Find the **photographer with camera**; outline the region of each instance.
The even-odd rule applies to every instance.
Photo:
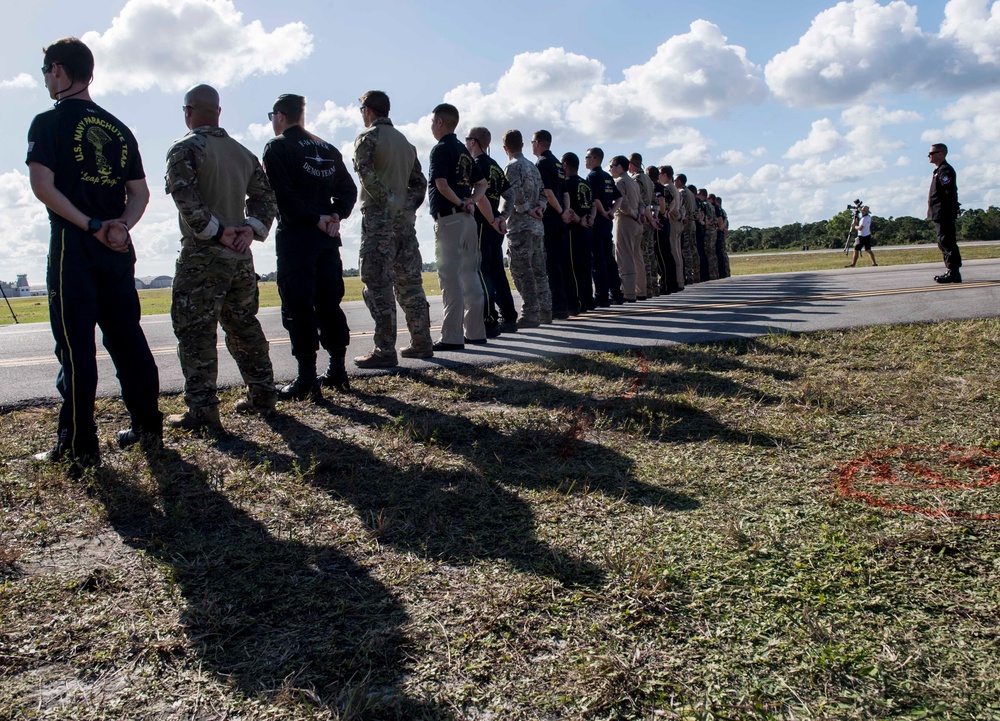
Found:
[[[855,211],[853,228],[857,231],[857,236],[853,247],[854,253],[852,261],[847,267],[855,267],[862,248],[870,257],[872,262],[872,266],[878,266],[871,248],[871,223],[870,210],[867,205],[863,205],[860,209],[860,219],[857,210]]]

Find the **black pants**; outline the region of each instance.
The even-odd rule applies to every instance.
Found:
[[[50,321],[55,343],[55,353],[60,363],[56,384],[63,399],[58,422],[59,448],[64,453],[78,457],[99,455],[94,408],[98,377],[94,326],[101,327],[104,345],[114,363],[121,388],[122,399],[131,417],[132,427],[138,432],[161,434],[162,416],[158,408],[159,383],[158,370],[140,324],[141,311],[134,279],[135,249],[123,253],[112,251],[89,234],[72,226],[53,223],[47,271]]]
[[[564,267],[568,262],[567,238],[565,224],[553,210],[547,209],[543,218],[544,230],[544,245],[546,256],[546,267],[552,299],[552,310],[554,314],[565,313],[569,311],[569,306],[565,286],[565,274]]]
[[[282,324],[289,334],[292,354],[296,357],[314,356],[320,345],[329,352],[341,351],[349,346],[350,332],[341,304],[345,291],[342,260],[340,254],[341,238],[330,238],[317,229],[308,229],[315,232],[279,232],[277,240],[277,282],[281,303]]]
[[[592,235],[593,278],[594,282],[596,302],[599,306],[613,299],[621,301],[623,297],[618,267],[615,257],[613,237],[613,222],[598,216],[595,220]]]
[[[502,322],[516,322],[517,314],[503,261],[503,236],[487,223],[477,223],[481,257],[481,274],[486,296],[484,308],[484,320],[486,325],[494,326]]]
[[[676,262],[672,252],[670,242],[671,230],[669,218],[661,215],[659,219],[662,227],[657,231],[656,239],[655,254],[660,276],[659,291],[663,293],[672,293],[680,290],[677,281]]]
[[[700,276],[702,282],[709,280],[708,261],[706,245],[706,226],[696,222],[696,244],[699,262]]]
[[[961,255],[957,243],[956,219],[940,219],[936,221],[937,231],[937,244],[942,253],[944,263],[950,272],[958,272],[962,265]]]
[[[595,309],[595,305],[592,281],[592,228],[588,228],[578,223],[572,223],[567,226],[567,232],[569,255],[569,276],[571,283],[567,281],[567,295],[571,312],[576,308],[576,312]]]

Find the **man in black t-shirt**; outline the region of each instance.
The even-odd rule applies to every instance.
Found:
[[[596,306],[607,307],[613,302],[619,305],[623,304],[623,297],[618,267],[615,257],[613,238],[613,216],[616,202],[620,201],[621,195],[610,174],[602,168],[604,153],[601,148],[595,147],[587,150],[584,161],[588,170],[587,182],[590,186],[595,210],[592,238],[593,279],[594,283]]]
[[[57,105],[34,119],[28,133],[27,162],[33,194],[48,208],[51,230],[47,274],[50,320],[60,366],[56,385],[63,398],[55,448],[35,456],[38,460],[71,462],[74,474],[100,462],[94,410],[97,381],[95,326],[101,327],[104,345],[115,364],[125,405],[131,415],[131,427],[116,434],[119,446],[125,448],[141,441],[146,447],[159,445],[162,434],[162,415],[157,407],[159,390],[158,371],[139,323],[141,312],[134,279],[135,253],[129,232],[143,215],[150,196],[137,144],[127,126],[93,102],[88,91],[95,63],[90,49],[77,38],[63,38],[44,49],[43,74],[46,89]]]
[[[488,153],[492,135],[486,127],[477,126],[470,129],[465,140],[466,146],[487,182],[487,191],[477,205],[475,213],[481,256],[481,274],[485,289],[484,319],[488,338],[497,336],[502,332],[509,333],[517,331],[517,314],[503,261],[503,239],[506,232],[506,218],[500,213],[499,206],[501,198],[507,198],[508,207],[512,207],[514,195],[511,185],[501,167]]]
[[[283,326],[288,330],[292,353],[298,364],[298,375],[293,382],[278,389],[279,399],[321,399],[321,384],[348,391],[349,383],[345,367],[345,354],[350,341],[350,330],[341,303],[345,292],[341,248],[340,224],[351,212],[359,194],[338,149],[304,129],[305,97],[286,93],[276,100],[269,115],[276,137],[268,142],[263,153],[263,166],[276,197],[279,213],[276,235],[277,276]],[[321,379],[317,379],[317,353],[320,343],[329,354],[329,367]]]
[[[566,178],[566,190],[569,202],[569,221],[567,225],[567,236],[572,284],[566,291],[571,307],[575,304],[580,311],[595,310],[595,304],[592,280],[592,229],[596,209],[594,205],[590,185],[579,176],[579,158],[574,152],[564,153],[561,159]]]
[[[568,202],[565,192],[565,170],[550,149],[552,137],[548,130],[539,130],[534,133],[531,143],[532,153],[538,158],[536,165],[542,177],[544,192],[548,203],[543,216],[546,265],[552,299],[552,318],[566,319],[571,314],[580,312],[575,303],[571,309],[567,296],[567,281],[572,279],[572,270],[569,264],[566,229]]]
[[[436,261],[443,306],[441,338],[432,348],[436,351],[462,350],[465,343],[486,344],[486,336],[483,312],[485,297],[479,275],[480,257],[473,210],[486,191],[487,183],[469,152],[454,134],[459,121],[459,112],[452,104],[442,103],[433,110],[431,128],[437,144],[431,149],[428,186],[430,212],[434,221]]]

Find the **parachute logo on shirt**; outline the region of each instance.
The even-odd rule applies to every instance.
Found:
[[[92,126],[87,130],[86,139],[95,147],[95,159],[97,166],[97,172],[103,176],[108,176],[112,173],[112,169],[103,153],[103,149],[106,144],[112,140],[111,136],[101,128],[96,126]]]

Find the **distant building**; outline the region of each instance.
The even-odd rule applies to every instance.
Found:
[[[8,283],[0,281],[0,286],[2,286],[4,293],[8,298],[13,297],[22,297],[43,296],[47,295],[47,288],[45,285],[37,286],[31,286],[28,281],[26,274],[18,274],[16,283],[12,285]]]
[[[144,276],[135,278],[135,286],[137,290],[168,288],[172,287],[172,276],[160,275],[162,276]]]

